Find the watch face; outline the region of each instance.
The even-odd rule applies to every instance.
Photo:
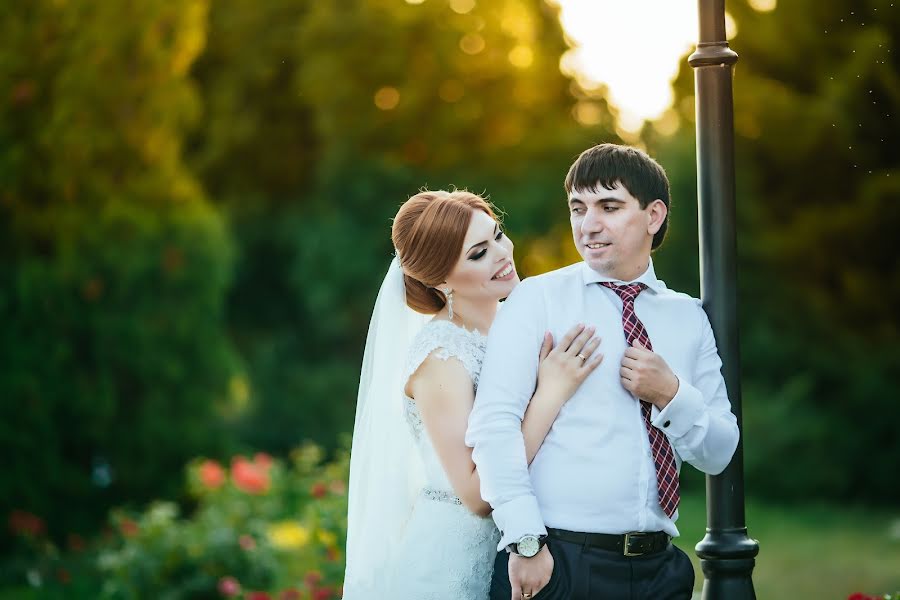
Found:
[[[525,557],[532,557],[538,553],[539,549],[539,545],[538,538],[534,536],[523,536],[517,544],[517,550],[519,554]]]

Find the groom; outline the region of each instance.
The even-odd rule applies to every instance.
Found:
[[[565,181],[573,239],[583,262],[523,281],[508,298],[492,326],[467,436],[481,480],[482,497],[493,506],[493,517],[501,533],[491,588],[491,600],[619,598],[690,599],[695,575],[687,555],[669,542],[679,533],[675,525],[680,494],[678,472],[683,460],[707,474],[719,474],[730,462],[738,441],[738,430],[720,370],[721,364],[710,323],[698,300],[668,289],[655,275],[651,254],[665,237],[670,200],[668,180],[662,167],[638,148],[603,143],[584,151],[571,166]],[[536,383],[538,353],[545,330],[560,338],[576,321],[596,326],[604,360],[563,408],[529,469],[520,424]]]

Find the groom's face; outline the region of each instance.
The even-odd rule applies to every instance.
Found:
[[[574,243],[580,255],[591,268],[601,274],[621,280],[631,280],[646,269],[651,251],[653,235],[658,231],[667,210],[662,200],[655,200],[642,209],[639,201],[620,183],[614,189],[608,190],[597,184],[597,191],[576,189],[570,193],[568,201]]]

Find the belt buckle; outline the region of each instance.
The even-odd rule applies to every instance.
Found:
[[[626,533],[624,540],[623,555],[627,557],[642,556],[646,552],[631,552],[629,548],[632,536],[638,536],[642,535],[639,531],[634,533]]]

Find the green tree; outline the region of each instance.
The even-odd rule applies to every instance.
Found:
[[[224,328],[223,300],[231,272],[231,247],[222,221],[181,159],[184,131],[199,114],[198,98],[187,72],[205,43],[207,2],[201,0],[178,3],[148,0],[138,3],[63,3],[48,1],[20,4],[0,21],[0,89],[9,91],[0,103],[0,322],[0,389],[3,394],[0,443],[11,462],[1,482],[3,511],[18,507],[49,518],[57,528],[81,528],[110,504],[175,493],[181,465],[197,452],[213,452],[222,445],[217,409],[227,403],[234,360]]]
[[[229,325],[248,368],[253,410],[241,427],[245,441],[282,451],[307,436],[333,447],[337,433],[351,428],[361,351],[375,292],[390,258],[389,221],[400,204],[420,188],[458,186],[491,193],[494,200],[509,212],[508,225],[520,241],[544,232],[548,217],[561,218],[561,182],[569,162],[590,138],[608,131],[608,113],[599,101],[607,126],[590,132],[574,122],[571,82],[559,73],[559,57],[566,48],[554,8],[541,0],[495,0],[454,11],[447,2],[406,3],[382,0],[312,3],[281,1],[255,5],[219,4],[212,6],[208,49],[194,67],[208,112],[191,145],[191,158],[212,196],[225,208],[239,248],[236,282],[229,299]]]
[[[900,14],[889,1],[818,3],[804,0],[780,3],[773,12],[758,12],[742,1],[728,4],[739,30],[731,44],[740,55],[734,79],[739,218],[740,297],[744,367],[748,489],[784,497],[824,497],[890,501],[900,490],[900,481],[884,477],[900,457],[900,442],[884,417],[893,406],[894,373],[900,372],[900,341],[895,313],[900,299],[900,275],[892,246],[895,225],[900,219],[900,154],[891,140],[897,138],[900,106],[897,36]],[[693,75],[686,63],[676,83],[676,106],[686,126],[670,147],[693,135]]]

